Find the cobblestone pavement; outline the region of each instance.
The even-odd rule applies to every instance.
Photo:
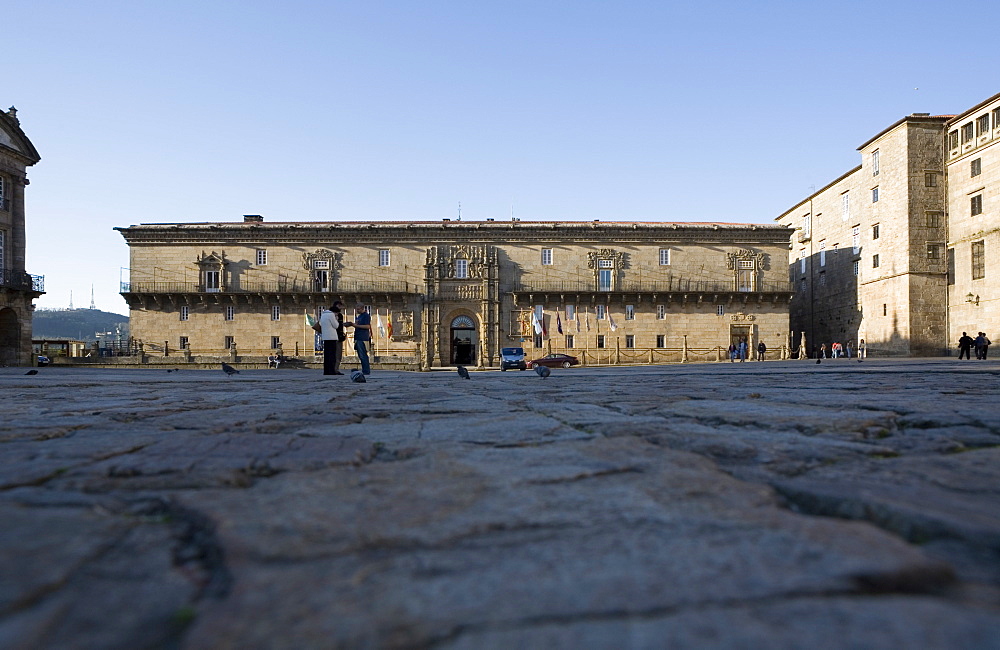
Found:
[[[420,647],[450,648],[579,647],[736,647],[997,648],[1000,637],[1000,363],[938,359],[712,364],[556,370],[545,380],[530,372],[474,372],[466,382],[453,372],[375,372],[366,385],[303,370],[247,371],[229,378],[220,371],[45,368],[32,377],[12,368],[0,370],[4,400],[0,436],[0,647],[235,648]]]

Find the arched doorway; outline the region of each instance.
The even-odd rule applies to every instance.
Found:
[[[453,319],[450,330],[450,339],[451,343],[450,360],[453,365],[475,365],[476,361],[475,338],[476,331],[474,319],[466,315],[462,315]]]
[[[4,308],[0,310],[0,366],[11,366],[19,364],[20,346],[20,326],[17,314],[13,309],[8,308]]]

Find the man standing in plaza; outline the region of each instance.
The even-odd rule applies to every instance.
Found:
[[[355,327],[354,340],[354,346],[360,362],[363,375],[370,375],[370,364],[368,354],[368,346],[371,339],[371,318],[364,304],[358,304],[356,307],[356,314],[355,321],[347,324]]]
[[[970,351],[975,341],[964,331],[958,342],[960,351],[959,360],[963,359],[963,353],[966,360],[970,360]]]
[[[766,346],[764,342],[760,341],[757,347],[757,361],[764,361],[765,356],[766,352]]]
[[[335,302],[331,308],[322,312],[317,325],[323,341],[324,359],[324,375],[343,375],[339,370],[340,360],[340,338],[337,331],[341,329],[341,315]]]

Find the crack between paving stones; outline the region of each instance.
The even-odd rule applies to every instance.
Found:
[[[43,585],[33,592],[13,602],[6,607],[0,609],[0,617],[4,617],[34,606],[41,602],[48,596],[57,592],[68,584],[82,568],[100,559],[116,547],[133,530],[134,525],[126,528],[113,539],[100,546],[91,554],[82,558],[69,569],[60,580],[49,584]]]
[[[613,622],[627,620],[655,620],[683,614],[690,611],[701,612],[711,608],[723,610],[747,607],[757,607],[775,605],[797,601],[821,601],[832,598],[919,594],[923,592],[901,591],[872,591],[846,588],[800,592],[790,592],[753,599],[740,599],[704,600],[689,602],[673,606],[665,606],[639,610],[618,609],[601,611],[531,616],[507,621],[457,625],[444,634],[420,641],[419,646],[429,648],[453,643],[468,634],[510,631],[553,625],[569,625],[585,623]]]

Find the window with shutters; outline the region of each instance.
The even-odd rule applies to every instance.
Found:
[[[979,194],[972,197],[970,201],[971,215],[974,216],[982,214],[983,210],[982,205],[982,196],[983,195]]]
[[[872,154],[872,172],[873,176],[877,176],[880,172],[879,167],[880,158],[880,154],[879,150],[875,150]]]
[[[258,249],[256,252],[256,266],[262,266],[267,264],[267,250],[263,249]]]
[[[969,122],[961,127],[961,138],[963,144],[970,142],[974,139],[974,126],[973,122]]]
[[[979,176],[982,170],[981,157],[971,161],[970,167],[971,175],[972,177]]]

